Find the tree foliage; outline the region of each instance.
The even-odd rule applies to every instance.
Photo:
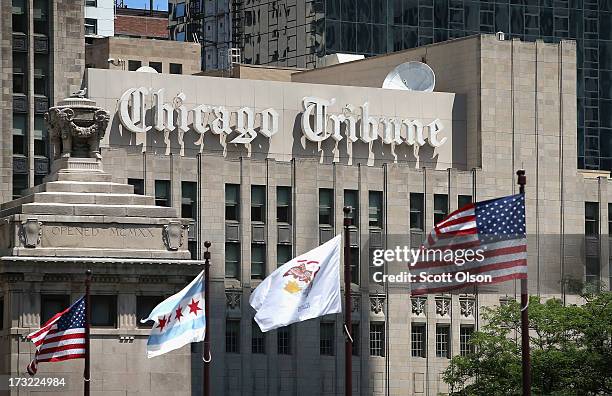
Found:
[[[531,297],[529,308],[532,390],[533,394],[558,396],[573,395],[612,395],[612,293],[599,293],[583,296],[585,304],[564,306],[560,300],[552,299],[542,302],[538,297]],[[448,383],[451,395],[519,395],[521,391],[521,332],[519,303],[513,302],[493,308],[485,308],[483,316],[485,324],[472,336],[471,341],[474,351],[468,355],[453,357],[443,379]]]

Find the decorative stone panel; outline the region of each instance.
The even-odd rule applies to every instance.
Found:
[[[427,298],[425,297],[412,297],[411,300],[411,308],[412,316],[415,317],[426,317],[427,313]]]
[[[385,305],[386,299],[385,295],[371,295],[370,298],[370,314],[376,316],[384,316],[385,314]]]
[[[451,314],[451,298],[449,297],[436,297],[435,300],[435,304],[436,314],[438,317],[445,318],[450,318]]]
[[[19,233],[21,241],[24,246],[28,248],[33,248],[37,247],[40,243],[42,234],[42,222],[39,222],[37,218],[29,218],[22,222]]]
[[[467,318],[471,319],[475,318],[476,310],[476,301],[474,297],[468,296],[462,296],[459,298],[460,308],[460,313],[462,318]]]

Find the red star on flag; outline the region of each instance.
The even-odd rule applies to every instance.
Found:
[[[190,309],[190,312],[188,313],[193,313],[197,316],[198,313],[196,312],[199,310],[203,310],[198,306],[199,302],[200,301],[195,301],[192,297],[192,303],[188,305]]]
[[[162,332],[164,327],[165,327],[168,321],[164,315],[163,317],[159,319],[159,322],[157,328],[160,328],[160,332]]]
[[[175,319],[179,321],[180,323],[180,318],[183,316],[182,312],[182,308],[180,306],[176,309],[175,314]]]

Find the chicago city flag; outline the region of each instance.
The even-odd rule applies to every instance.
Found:
[[[189,343],[204,341],[206,326],[204,303],[204,288],[203,284],[204,272],[202,271],[192,282],[179,292],[160,303],[154,308],[147,318],[140,320],[144,323],[150,320],[154,321],[147,345],[147,354],[148,358],[154,357],[179,348]]]
[[[329,314],[341,312],[340,281],[340,256],[341,234],[331,240],[312,250],[293,259],[280,267],[267,277],[252,293],[250,299],[250,304],[257,312],[254,318],[263,332],[295,323]]]

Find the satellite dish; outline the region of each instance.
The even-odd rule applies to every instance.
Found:
[[[141,66],[135,71],[137,72],[154,73],[159,73],[155,69],[149,66]]]
[[[386,77],[381,88],[389,89],[415,91],[432,92],[435,86],[435,75],[432,69],[425,63],[414,61],[410,61],[401,64],[394,68]]]

